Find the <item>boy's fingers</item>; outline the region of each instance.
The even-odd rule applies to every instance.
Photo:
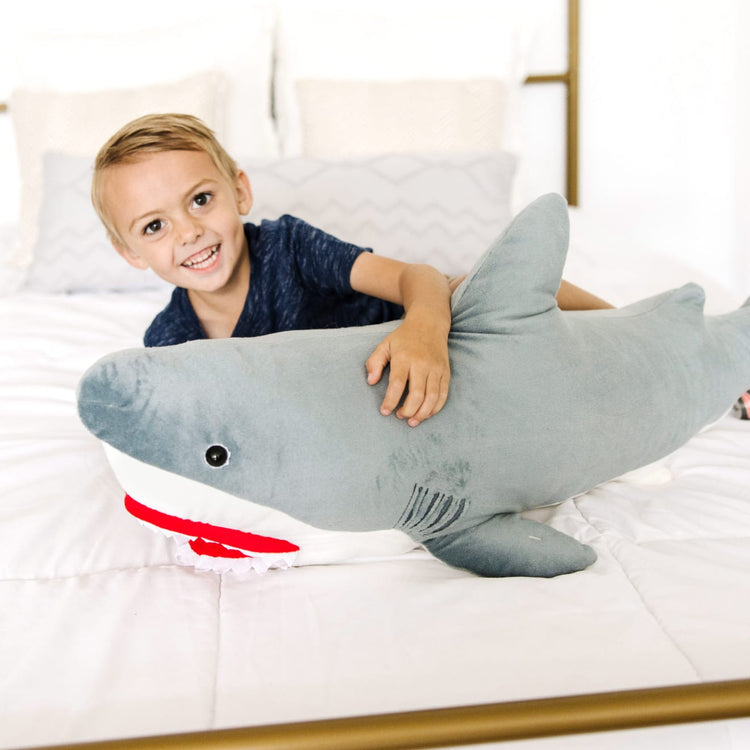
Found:
[[[367,380],[368,384],[373,385],[379,382],[388,363],[389,357],[387,352],[384,347],[378,346],[365,363],[367,374]]]
[[[424,378],[416,378],[412,372],[408,384],[408,393],[406,398],[397,413],[397,417],[404,419],[409,419],[414,418],[423,406],[428,395]]]
[[[406,368],[397,366],[391,361],[390,372],[388,382],[388,386],[380,409],[381,413],[387,416],[391,414],[398,405],[406,388],[408,376],[408,371]]]
[[[466,277],[466,273],[462,275],[449,278],[449,289],[452,295],[455,290],[463,281]]]
[[[427,377],[427,381],[423,387],[413,390],[411,379],[409,387],[409,395],[398,413],[399,417],[408,419],[408,424],[413,427],[418,425],[438,411],[441,394],[441,378],[433,374]]]
[[[440,389],[438,401],[432,413],[433,415],[442,410],[447,401],[449,391],[450,375],[442,377],[440,384]]]

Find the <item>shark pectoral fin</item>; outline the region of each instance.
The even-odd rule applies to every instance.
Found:
[[[548,526],[525,519],[516,514],[499,514],[474,527],[426,541],[424,545],[433,555],[452,566],[468,570],[482,576],[493,577],[518,576],[550,577],[580,570],[595,562],[596,554],[591,548]]]

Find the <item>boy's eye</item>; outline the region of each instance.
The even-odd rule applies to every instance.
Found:
[[[157,219],[148,223],[143,229],[143,233],[147,235],[156,233],[162,228],[163,224],[161,220]]]
[[[208,192],[202,192],[195,195],[193,199],[193,203],[195,206],[202,207],[208,204],[212,198],[212,194]]]

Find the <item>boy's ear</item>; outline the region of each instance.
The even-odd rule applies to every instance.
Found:
[[[239,170],[237,176],[235,188],[236,190],[237,208],[240,215],[244,215],[248,214],[253,204],[253,199],[252,192],[248,176],[244,171]]]
[[[148,268],[148,263],[138,255],[125,245],[121,244],[114,238],[110,236],[110,242],[118,253],[132,266],[143,271]]]

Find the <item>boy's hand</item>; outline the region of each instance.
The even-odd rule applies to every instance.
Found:
[[[424,264],[409,264],[364,252],[358,256],[352,267],[350,282],[354,290],[402,305],[405,311],[402,324],[381,342],[366,362],[368,384],[374,385],[380,381],[386,366],[390,366],[388,386],[380,409],[382,414],[389,415],[396,409],[408,387],[408,394],[395,416],[408,420],[408,424],[413,427],[441,410],[447,399],[450,376],[447,342],[451,323],[450,298],[454,285],[442,274],[432,267]]]
[[[369,384],[373,385],[379,382],[386,367],[390,365],[388,385],[380,410],[383,415],[390,415],[398,405],[408,387],[408,394],[395,415],[401,419],[407,419],[409,426],[414,427],[441,410],[447,400],[450,377],[450,370],[447,346],[447,332],[426,315],[419,315],[415,310],[411,315],[407,315],[402,324],[381,342],[366,362],[367,378]]]

